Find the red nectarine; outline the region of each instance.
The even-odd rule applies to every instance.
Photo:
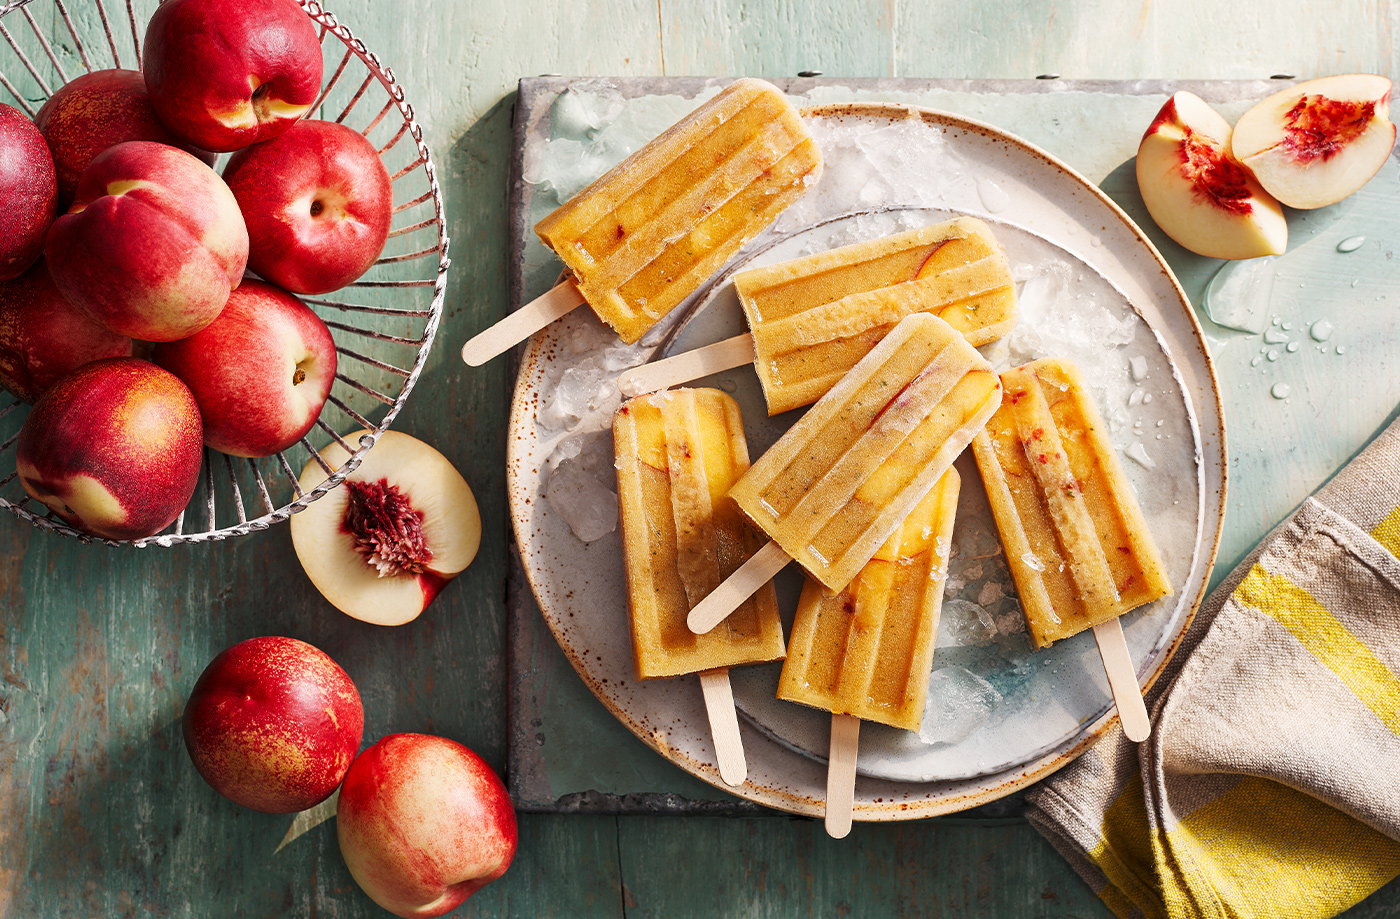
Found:
[[[183,713],[182,726],[187,749],[199,773],[213,788],[236,803],[262,812],[285,813],[303,810],[323,801],[337,788],[359,749],[363,728],[363,709],[358,691],[347,673],[319,648],[293,638],[270,636],[247,639],[223,651],[206,667],[193,688]]]
[[[174,522],[189,501],[197,484],[202,460],[202,430],[197,406],[188,389],[174,376],[151,363],[135,358],[110,358],[87,364],[57,382],[38,400],[20,430],[16,446],[16,468],[24,490],[70,524],[89,533],[114,539],[135,539],[156,534]]]

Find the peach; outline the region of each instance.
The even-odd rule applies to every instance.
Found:
[[[85,173],[70,211],[56,220],[48,235],[46,250],[50,272],[62,294],[114,332],[144,341],[167,341],[190,336],[213,321],[243,277],[249,240],[236,200],[216,172],[187,152],[155,142],[132,141],[113,146],[94,159]]]
[[[1282,207],[1230,153],[1230,125],[1202,99],[1188,92],[1177,92],[1166,102],[1144,134],[1136,158],[1137,181],[1145,206],[1161,230],[1182,246],[1203,256],[1232,259],[1281,254],[1287,246],[1287,226]]]
[[[471,563],[480,545],[481,523],[475,497],[462,476],[440,452],[408,434],[386,431],[344,483],[317,500],[291,519],[291,533],[295,551],[309,578],[330,603],[354,618],[382,625],[400,625],[417,617],[447,584]],[[303,470],[299,484],[308,492],[326,478],[323,468],[313,459]],[[332,469],[348,460],[349,452],[335,443],[321,453]],[[362,431],[344,438],[352,444],[367,432]]]
[[[200,148],[226,153],[279,135],[307,113],[319,95],[322,72],[322,56],[317,26],[294,0],[165,0],[151,17],[145,36],[144,76],[158,115],[172,130]]]
[[[192,496],[198,480],[202,458],[202,430],[197,406],[188,389],[173,375],[146,361],[134,358],[111,358],[89,363],[57,382],[38,400],[20,430],[16,446],[16,468],[24,490],[72,526],[92,534],[113,539],[135,539],[154,535],[173,523]]]
[[[81,75],[58,89],[36,114],[35,121],[52,150],[58,179],[60,207],[66,209],[75,196],[80,178],[90,162],[103,151],[121,142],[141,140],[182,147],[212,166],[213,155],[184,143],[159,120],[151,103],[142,74],[133,70],[109,69]]]
[[[379,906],[400,917],[435,917],[453,910],[474,893],[506,873],[518,844],[517,819],[507,791],[497,774],[473,751],[449,739],[421,734],[395,734],[384,738],[357,756],[345,778],[337,805],[337,834],[342,855],[355,881]]]
[[[50,277],[46,266],[41,261],[15,280],[0,283],[0,385],[25,401],[32,402],[63,376],[92,361],[109,357],[132,356],[133,342],[101,326],[59,294]]]
[[[1231,144],[1234,156],[1250,170],[1264,188],[1285,205],[1305,210],[1333,204],[1362,187],[1378,172],[1388,158],[1396,138],[1396,127],[1388,118],[1391,80],[1373,74],[1345,74],[1306,81],[1265,98],[1246,112],[1236,124]]]
[[[151,359],[186,382],[200,407],[206,445],[235,456],[256,457],[274,454],[298,442],[314,424],[334,383],[337,364],[335,345],[326,324],[306,305],[281,289],[250,278],[231,294],[223,310],[213,322],[188,338],[155,345]]]
[[[222,174],[239,203],[250,234],[249,268],[260,276],[296,293],[319,294],[339,289],[360,277],[372,266],[383,250],[392,223],[393,193],[390,177],[374,145],[358,132],[343,125],[324,121],[302,120],[275,139],[238,151],[229,161]]]
[[[354,682],[334,660],[313,645],[288,637],[266,636],[245,640],[218,654],[198,678],[184,709],[182,726],[186,747],[198,772],[216,791],[242,806],[267,813],[288,813],[308,809],[332,795],[354,759],[362,738],[364,717],[361,699]]]
[[[43,253],[45,236],[55,216],[57,205],[57,189],[55,167],[50,151],[39,129],[21,111],[0,102],[0,206],[0,267],[0,280],[10,280],[25,272]]]

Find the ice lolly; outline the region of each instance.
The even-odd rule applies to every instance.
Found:
[[[776,696],[829,711],[833,714],[826,803],[827,831],[838,839],[849,832],[854,800],[855,763],[861,720],[872,720],[915,732],[920,726],[926,699],[960,484],[957,472],[950,468],[844,591],[833,592],[809,577],[801,593]]]
[[[1118,616],[1173,591],[1135,495],[1077,370],[1065,360],[1043,359],[1003,373],[1002,405],[973,443],[975,455],[1034,646],[1043,647],[1093,626],[1106,662],[1127,657]],[[1126,731],[1146,729],[1136,677],[1128,659],[1126,672],[1108,671]]]
[[[771,415],[815,402],[906,314],[925,311],[941,317],[978,347],[1004,336],[1015,324],[1015,293],[1009,263],[987,224],[973,217],[959,218],[735,274],[734,284],[751,330],[748,334],[649,364],[625,373],[618,384],[626,394],[658,390],[753,360]]]
[[[613,424],[624,557],[637,675],[643,680],[700,672],[723,778],[732,784],[743,782],[743,758],[726,670],[731,666],[782,659],[784,652],[782,631],[772,584],[750,597],[722,627],[702,636],[691,632],[686,623],[687,611],[725,578],[762,542],[725,493],[750,464],[738,406],[726,393],[712,389],[684,389],[628,401],[616,413]]]
[[[912,731],[919,730],[926,697],[959,488],[957,471],[949,469],[845,589],[833,592],[811,578],[806,580],[800,597],[777,690],[779,698]]]
[[[688,619],[691,629],[702,632],[723,620],[734,603],[772,576],[789,559],[797,559],[812,576],[832,590],[843,590],[920,502],[1000,404],[1000,383],[990,364],[949,323],[925,312],[905,317],[763,455],[729,492],[739,506],[772,540],[693,610]]]
[[[535,232],[562,259],[572,278],[469,341],[463,348],[463,360],[475,366],[504,351],[584,301],[629,344],[682,301],[811,185],[821,170],[820,151],[794,107],[776,87],[757,79],[737,80],[540,221]]]

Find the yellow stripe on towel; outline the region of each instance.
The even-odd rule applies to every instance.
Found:
[[[1266,779],[1243,775],[1236,787],[1184,816],[1166,835],[1175,861],[1187,875],[1181,879],[1192,895],[1183,898],[1178,891],[1163,891],[1171,917],[1196,915],[1194,904],[1220,906],[1224,915],[1254,919],[1304,915],[1311,916],[1333,915],[1352,906],[1400,873],[1400,854],[1395,841],[1314,797]],[[1172,876],[1159,864],[1162,879]],[[1260,846],[1260,840],[1271,840],[1270,846]]]
[[[1311,594],[1282,577],[1271,573],[1256,565],[1242,581],[1234,596],[1237,600],[1261,611],[1281,624],[1310,652],[1336,675],[1349,690],[1394,732],[1400,733],[1400,679],[1319,602]]]
[[[1370,535],[1388,551],[1393,555],[1400,557],[1400,506],[1393,510],[1375,526]]]

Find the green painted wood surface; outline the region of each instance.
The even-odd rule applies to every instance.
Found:
[[[389,631],[354,622],[332,611],[306,582],[292,555],[286,528],[209,546],[139,551],[90,548],[0,518],[0,915],[7,919],[65,917],[370,917],[384,915],[357,890],[339,859],[332,824],[324,824],[274,856],[289,819],[244,812],[215,795],[196,777],[181,747],[176,720],[188,690],[205,663],[229,643],[257,634],[286,633],[318,644],[346,666],[365,696],[368,740],[393,731],[420,730],[455,736],[504,768],[507,742],[504,591],[508,546],[501,465],[509,373],[503,362],[472,372],[456,361],[456,343],[506,310],[506,188],[510,153],[510,97],[518,77],[531,74],[790,74],[802,69],[854,76],[1149,78],[1255,78],[1281,72],[1309,76],[1345,70],[1400,71],[1400,2],[1388,0],[1294,0],[1176,0],[1160,3],[876,0],[687,3],[674,0],[588,0],[565,4],[531,0],[339,0],[327,4],[394,68],[426,129],[446,192],[454,261],[439,346],[397,427],[433,442],[458,464],[481,498],[487,537],[477,562],[418,623]],[[1098,916],[1107,914],[1044,842],[1022,822],[986,826],[948,819],[901,826],[861,827],[843,844],[826,840],[817,824],[776,815],[742,819],[523,815],[520,856],[508,875],[462,908],[462,916]],[[1393,885],[1352,912],[1364,917],[1400,916],[1400,889]]]

